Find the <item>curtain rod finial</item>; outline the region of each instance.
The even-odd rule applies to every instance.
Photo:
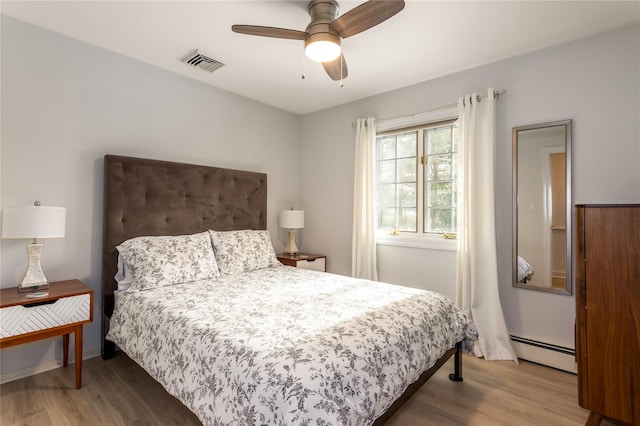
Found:
[[[496,89],[498,90],[494,90],[494,96],[495,98],[499,98],[502,94],[503,95],[507,93],[507,90],[505,89]]]

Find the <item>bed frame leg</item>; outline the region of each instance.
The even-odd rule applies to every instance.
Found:
[[[107,360],[114,357],[116,353],[116,347],[114,343],[103,339],[103,342],[102,353],[101,353],[103,360]]]
[[[115,356],[116,352],[116,347],[115,343],[105,339],[109,325],[109,317],[103,316],[102,323],[102,340],[101,353],[103,360],[107,360]]]
[[[456,351],[454,355],[454,373],[449,374],[449,379],[453,381],[459,382],[463,382],[462,371],[462,352],[461,341],[456,344]]]

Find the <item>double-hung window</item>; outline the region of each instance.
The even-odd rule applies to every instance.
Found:
[[[458,128],[453,119],[448,121],[379,133],[376,142],[376,177],[378,234],[415,235],[455,234],[457,230],[456,218],[457,214],[457,162]]]

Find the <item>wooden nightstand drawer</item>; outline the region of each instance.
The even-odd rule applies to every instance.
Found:
[[[281,254],[277,256],[280,262],[286,265],[309,270],[313,270],[322,272],[326,272],[326,256],[319,255],[305,254],[300,253],[296,255]]]
[[[326,270],[326,265],[325,258],[324,257],[320,258],[305,260],[300,260],[296,262],[296,267],[298,268],[318,271],[325,272]]]
[[[81,322],[89,322],[91,318],[91,294],[86,294],[61,298],[56,300],[42,301],[35,299],[31,302],[26,304],[0,308],[0,338],[5,338]]]

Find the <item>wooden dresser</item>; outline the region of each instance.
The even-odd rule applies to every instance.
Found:
[[[640,205],[577,205],[576,210],[576,254],[575,258],[576,290],[576,353],[578,368],[579,404],[591,412],[587,421],[587,425],[598,425],[603,416],[634,425],[640,425]]]

